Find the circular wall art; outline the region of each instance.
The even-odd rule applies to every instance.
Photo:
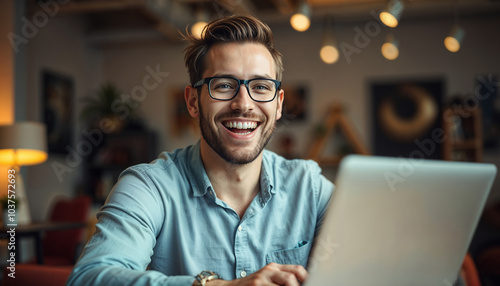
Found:
[[[385,96],[382,100],[379,106],[378,112],[381,128],[387,135],[395,140],[403,142],[411,142],[425,134],[433,125],[438,115],[438,104],[432,95],[426,90],[416,85],[410,84],[402,84],[397,89],[395,96]],[[401,112],[402,108],[406,112]]]

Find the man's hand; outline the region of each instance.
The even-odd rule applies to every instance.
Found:
[[[258,271],[246,277],[230,281],[218,280],[213,280],[206,283],[206,286],[268,286],[272,285],[274,286],[278,285],[283,286],[300,286],[299,281],[304,282],[308,275],[308,274],[304,267],[299,265],[285,265],[273,263],[270,263]]]

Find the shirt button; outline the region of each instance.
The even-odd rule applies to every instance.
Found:
[[[238,232],[239,230],[241,233],[242,228],[241,224],[238,228]],[[242,274],[244,272],[243,270]]]
[[[241,270],[240,275],[242,278],[247,276],[247,275],[246,271],[242,271]]]

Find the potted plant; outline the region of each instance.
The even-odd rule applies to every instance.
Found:
[[[83,100],[86,104],[81,113],[81,117],[86,120],[88,124],[94,128],[98,128],[102,125],[112,133],[119,133],[125,127],[131,116],[133,116],[133,109],[121,99],[121,93],[115,85],[110,83],[107,83],[102,85],[95,95],[86,97]]]

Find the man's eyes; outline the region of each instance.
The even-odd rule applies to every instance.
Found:
[[[254,81],[250,81],[248,85],[249,89],[253,91],[261,93],[264,92],[269,92],[274,90],[274,84],[275,83],[264,80],[258,80]],[[223,81],[219,80],[211,83],[211,89],[217,91],[232,91],[237,89],[238,84],[237,82],[229,81]]]
[[[264,85],[260,84],[259,85],[255,85],[251,88],[253,89],[266,90],[270,90],[270,87],[268,85]]]
[[[233,85],[229,83],[220,83],[216,85],[215,84],[215,89],[234,89],[234,85]]]

